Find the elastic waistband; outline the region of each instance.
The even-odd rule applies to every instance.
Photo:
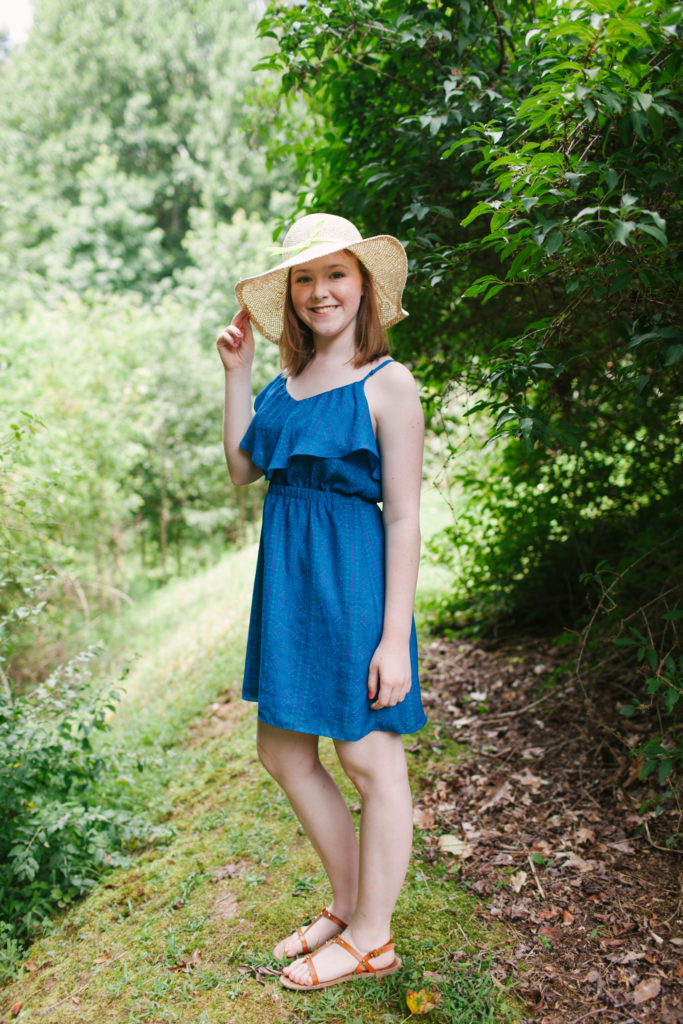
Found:
[[[377,502],[358,495],[346,495],[336,491],[270,483],[267,494],[292,499],[323,501],[357,502],[377,508]]]

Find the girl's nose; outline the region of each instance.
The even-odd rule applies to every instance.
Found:
[[[325,296],[327,292],[326,282],[324,278],[320,279],[315,279],[313,287],[313,297],[317,299]]]

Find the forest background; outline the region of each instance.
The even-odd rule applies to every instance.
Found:
[[[429,418],[428,467],[452,503],[452,520],[432,544],[451,582],[432,609],[433,627],[491,636],[535,632],[567,644],[567,666],[554,685],[580,680],[588,709],[592,693],[613,682],[623,687],[613,715],[647,724],[632,752],[658,788],[658,802],[673,801],[683,758],[681,387],[682,5],[654,0],[453,1],[341,0],[264,4],[227,0],[37,0],[33,28],[24,46],[3,48],[0,67],[0,226],[2,438],[0,442],[0,722],[7,753],[2,768],[3,938],[22,941],[49,907],[84,884],[63,848],[75,841],[78,868],[100,866],[103,844],[124,839],[131,814],[94,798],[90,783],[101,770],[94,733],[103,728],[111,696],[83,682],[89,644],[106,637],[119,609],[179,575],[190,575],[254,534],[262,492],[229,488],[220,443],[222,386],[213,340],[234,309],[234,282],[269,265],[283,229],[297,210],[331,209],[351,218],[366,233],[391,232],[406,242],[411,272],[405,303],[411,316],[393,331],[393,353],[415,370]],[[277,351],[264,343],[258,347],[254,385],[261,387],[277,370]],[[39,854],[34,839],[41,829],[52,839]]]

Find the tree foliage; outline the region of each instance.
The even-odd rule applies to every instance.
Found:
[[[229,486],[220,442],[222,377],[213,343],[220,326],[233,316],[235,282],[251,270],[272,242],[272,220],[288,202],[289,164],[269,170],[261,140],[277,117],[267,94],[260,118],[248,122],[245,109],[253,62],[265,51],[255,36],[256,12],[250,5],[203,0],[186,3],[67,3],[62,0],[40,0],[29,41],[0,60],[0,142],[5,156],[0,173],[0,272],[3,276],[0,375],[4,427],[15,440],[4,449],[0,486],[0,616],[10,616],[4,647],[5,669],[17,685],[39,678],[89,640],[100,613],[127,599],[129,589],[160,582],[244,536],[246,521],[255,516],[259,494],[239,499]],[[274,347],[260,347],[256,380],[263,384],[277,361]],[[32,615],[17,618],[12,609],[32,606],[42,606],[39,629]]]
[[[683,339],[681,324],[683,5],[659,0],[502,0],[488,4],[426,0],[330,0],[326,4],[272,3],[260,27],[279,47],[264,63],[283,74],[283,91],[306,94],[323,130],[295,148],[305,184],[299,205],[343,212],[372,232],[392,231],[407,243],[412,276],[405,302],[412,316],[395,330],[396,352],[417,367],[440,428],[469,419],[473,435],[494,448],[475,457],[452,444],[449,477],[463,485],[466,505],[440,540],[439,557],[452,564],[457,579],[445,612],[487,625],[582,626],[597,600],[606,617],[591,620],[591,639],[600,650],[606,636],[620,636],[632,614],[646,615],[638,627],[665,661],[679,649],[668,615],[683,605],[680,583],[670,572],[681,560],[681,450]],[[617,604],[599,602],[599,565],[631,583],[612,592]]]
[[[0,231],[0,269],[17,302],[67,288],[131,289],[150,296],[160,282],[188,262],[183,243],[196,209],[203,209],[215,221],[230,222],[238,209],[268,219],[272,194],[287,184],[289,168],[270,173],[255,130],[246,135],[243,114],[251,67],[259,54],[254,36],[255,13],[250,4],[212,0],[92,3],[88,0],[38,0],[33,29],[25,46],[0,65],[0,137],[5,158],[0,176],[0,194],[4,207]],[[268,113],[263,110],[261,130],[268,130]]]

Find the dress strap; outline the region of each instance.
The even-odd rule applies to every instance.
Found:
[[[389,363],[395,361],[391,358],[388,358],[379,365],[370,371],[359,383],[363,383]]]

